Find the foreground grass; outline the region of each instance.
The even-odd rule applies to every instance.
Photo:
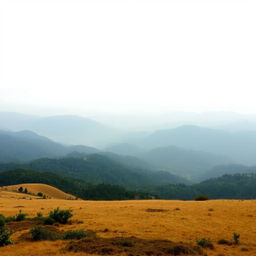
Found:
[[[47,215],[51,210],[57,207],[72,209],[74,214],[71,224],[61,227],[62,231],[75,230],[92,230],[96,232],[99,237],[109,239],[117,237],[136,237],[141,239],[154,240],[169,240],[175,242],[182,242],[194,244],[200,238],[209,238],[214,244],[214,250],[207,249],[207,255],[232,255],[236,256],[245,255],[256,255],[255,231],[256,229],[256,201],[226,200],[214,200],[199,202],[165,201],[161,200],[143,201],[127,201],[105,202],[52,200],[30,200],[10,198],[8,199],[0,199],[0,213],[9,216],[15,215],[19,209],[29,214],[28,218],[35,216],[37,212],[42,212],[43,215]],[[67,255],[67,254],[60,249],[67,246],[68,241],[64,240],[53,241],[31,242],[27,241],[21,242],[19,240],[21,235],[28,232],[32,227],[28,227],[28,229],[18,231],[13,234],[12,239],[16,244],[8,246],[4,248],[0,248],[0,256],[6,256],[23,255],[30,256],[35,255],[39,256],[44,255]],[[234,245],[218,244],[219,239],[224,239],[228,241],[232,240],[234,232],[240,234],[240,245]],[[74,252],[71,250],[68,255],[80,255]],[[83,252],[81,255],[91,255],[87,252]]]

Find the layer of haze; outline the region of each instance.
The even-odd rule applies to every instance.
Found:
[[[141,113],[177,111],[234,111],[244,113],[256,112],[255,90],[256,82],[256,35],[255,31],[256,21],[256,2],[243,0],[239,1],[121,1],[1,1],[1,62],[0,110],[22,112],[29,114],[74,114],[85,115],[89,113]]]

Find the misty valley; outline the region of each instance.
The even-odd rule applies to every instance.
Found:
[[[0,117],[1,128],[0,133],[0,185],[3,186],[24,183],[42,183],[54,186],[80,198],[98,200],[145,199],[151,198],[193,200],[199,195],[204,195],[211,199],[251,199],[256,197],[256,160],[255,156],[256,148],[256,131],[248,130],[231,131],[223,128],[214,128],[192,125],[184,125],[168,129],[138,132],[128,131],[111,127],[90,119],[76,116],[58,116],[44,117],[28,116],[22,114],[1,112]]]

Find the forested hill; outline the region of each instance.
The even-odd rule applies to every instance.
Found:
[[[241,174],[223,175],[222,177],[210,179],[194,185],[171,184],[166,186],[159,186],[149,190],[157,195],[161,198],[172,199],[193,200],[197,195],[205,195],[212,199],[256,199],[256,173],[250,173],[248,174]]]
[[[102,184],[93,185],[86,182],[82,180],[77,180],[70,178],[63,177],[50,172],[37,172],[29,170],[20,169],[12,170],[0,173],[0,186],[14,185],[18,184],[27,183],[41,183],[50,185],[62,190],[67,193],[71,194],[83,199],[92,200],[117,200],[140,199],[147,199],[152,197],[149,193],[137,191],[128,190],[118,185]]]
[[[174,183],[184,183],[186,180],[167,172],[159,171],[148,171],[127,166],[110,159],[109,157],[97,154],[92,154],[82,158],[67,158],[53,159],[45,158],[36,160],[23,164],[17,164],[13,163],[9,164],[0,164],[0,171],[4,171],[16,168],[28,169],[38,171],[46,171],[55,173],[67,177],[82,179],[88,182],[96,184],[101,183],[120,185],[129,188],[134,188],[146,186],[159,185]]]

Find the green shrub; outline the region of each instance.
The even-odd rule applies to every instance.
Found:
[[[43,224],[46,225],[52,225],[56,222],[55,221],[54,219],[50,217],[46,217],[44,220]]]
[[[37,212],[37,218],[42,218],[43,216],[42,212]]]
[[[5,246],[12,243],[9,239],[12,233],[10,230],[5,227],[6,221],[5,222],[5,217],[2,215],[0,215],[0,246]]]
[[[22,193],[23,191],[23,187],[19,187],[18,192]]]
[[[41,197],[43,197],[43,193],[42,192],[38,192],[38,194],[37,195]]]
[[[25,220],[25,219],[27,215],[28,214],[23,213],[20,209],[19,213],[15,216],[15,221],[21,221]]]
[[[208,238],[202,238],[197,240],[197,245],[202,247],[205,248],[214,249],[214,247],[210,239]]]
[[[200,195],[196,196],[195,200],[198,201],[204,201],[209,200],[208,196],[204,195]]]
[[[236,244],[236,245],[240,243],[239,238],[240,240],[240,234],[236,233],[233,233],[234,244]]]
[[[57,222],[62,224],[66,224],[71,217],[73,216],[72,212],[73,211],[69,209],[67,210],[61,210],[58,208],[54,209],[54,210],[50,212],[49,217],[50,217],[56,221]]]
[[[6,223],[16,221],[16,220],[15,216],[8,216],[10,217],[6,217],[5,220]]]
[[[4,246],[8,245],[12,243],[10,239],[9,239],[12,234],[12,232],[8,229],[4,228],[0,230],[0,246]]]
[[[5,226],[6,220],[5,222],[5,217],[2,215],[0,215],[0,233],[1,231]]]
[[[48,230],[40,226],[36,226],[36,227],[30,230],[31,236],[32,234],[32,239],[33,241],[50,240],[56,240],[60,238],[55,232]]]
[[[83,238],[86,237],[90,236],[91,235],[87,232],[83,230],[70,230],[66,232],[64,236],[64,239],[76,239],[78,240]]]

